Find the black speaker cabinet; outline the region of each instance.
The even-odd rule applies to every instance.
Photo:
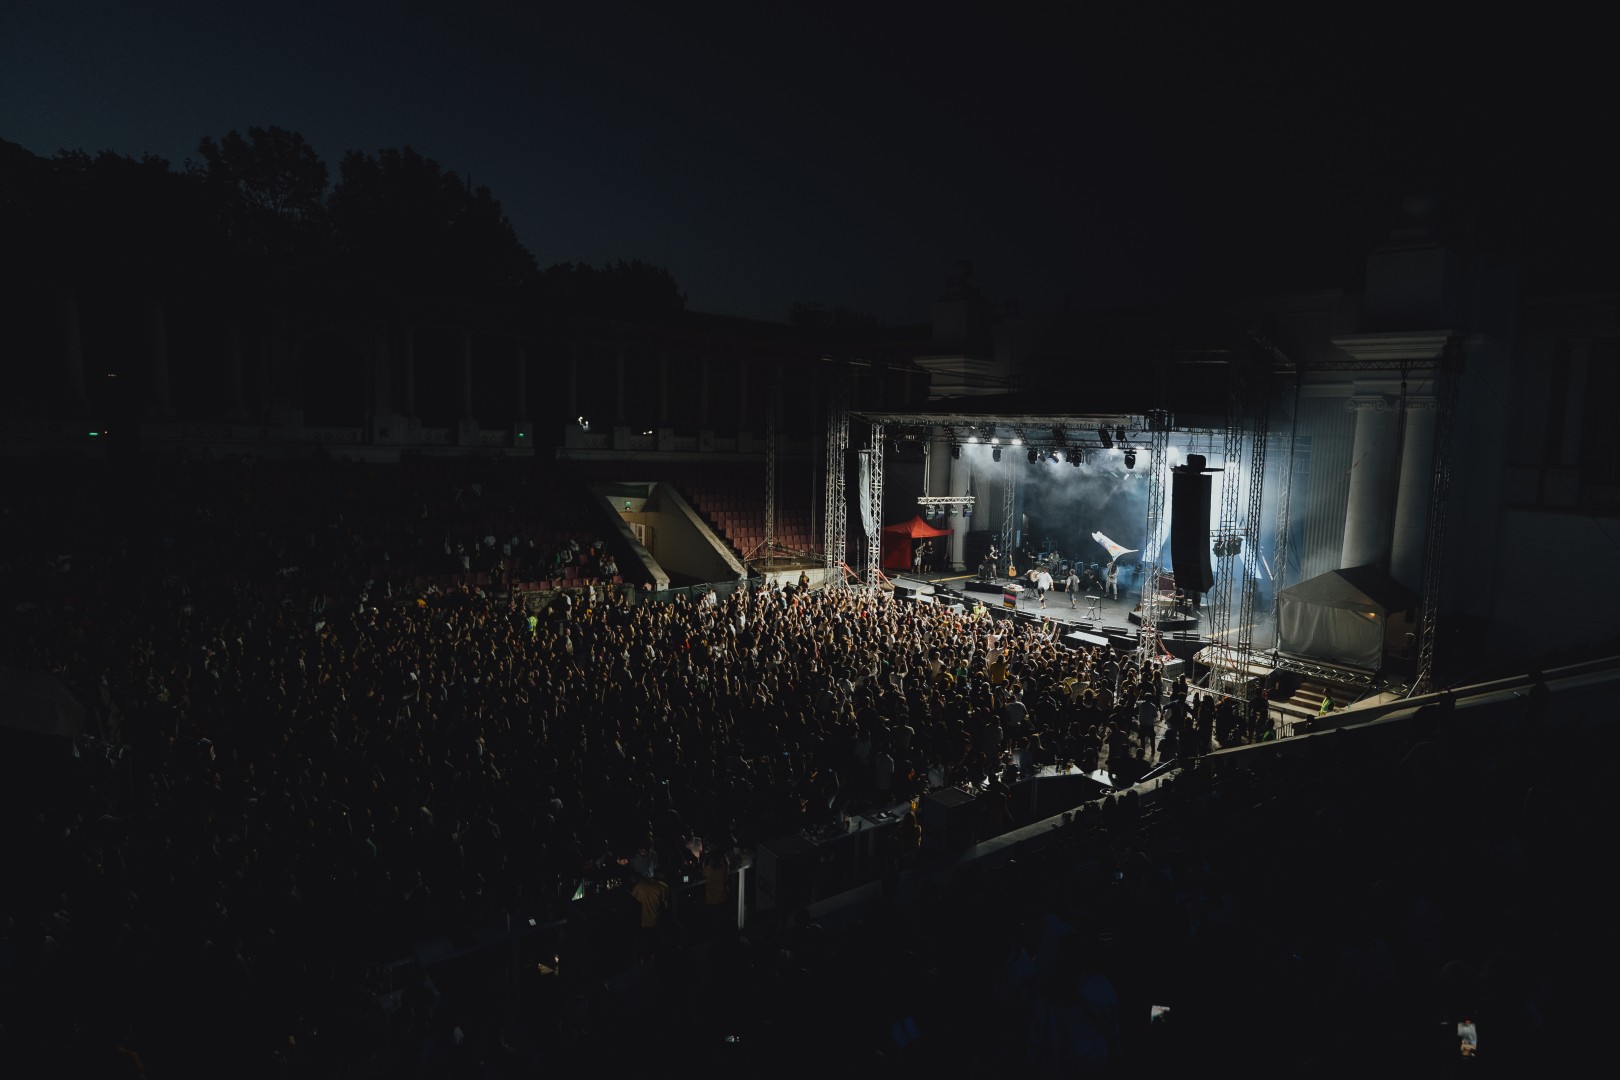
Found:
[[[975,797],[957,788],[948,787],[925,794],[921,801],[920,813],[923,845],[926,849],[940,851],[959,851],[972,846],[975,841]]]

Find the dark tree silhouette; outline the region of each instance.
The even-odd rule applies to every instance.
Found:
[[[655,320],[675,316],[685,310],[687,299],[668,270],[637,260],[620,260],[597,268],[587,264],[567,262],[551,265],[540,275],[535,293],[539,306],[549,313],[559,316],[617,317]]]
[[[246,138],[234,129],[217,141],[207,135],[197,145],[204,164],[191,166],[191,171],[203,179],[212,195],[220,227],[235,251],[277,260],[312,254],[312,249],[325,246],[328,168],[300,133],[273,126],[267,128],[249,127]]]
[[[52,159],[42,159],[11,143],[0,149],[0,220],[14,264],[28,266],[27,287],[58,288],[73,284],[118,281],[124,290],[148,295],[171,287],[178,279],[196,278],[197,264],[208,252],[206,207],[194,180],[173,171],[165,159],[148,155],[139,159],[104,151],[93,156],[82,151],[61,151]]]
[[[526,284],[535,273],[535,264],[489,189],[471,185],[409,147],[370,154],[352,150],[345,155],[328,205],[337,236],[361,281],[409,295],[429,295],[462,300],[497,300]]]

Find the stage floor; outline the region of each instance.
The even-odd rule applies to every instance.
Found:
[[[992,583],[980,581],[976,574],[946,572],[933,574],[899,574],[892,579],[897,588],[925,593],[931,588],[937,601],[947,603],[960,602],[967,606],[979,601],[991,608],[1070,625],[1076,630],[1120,641],[1127,639],[1134,642],[1139,634],[1140,587],[1121,583],[1119,599],[1081,594],[1072,598],[1059,587],[1048,593],[1044,608],[1029,583],[1003,577]],[[1159,611],[1161,634],[1171,652],[1179,656],[1207,645],[1212,634],[1208,595],[1201,609],[1177,612],[1168,601]],[[1257,612],[1252,640],[1269,648],[1274,634],[1271,612]],[[1025,584],[1015,608],[1005,605],[1006,585]],[[1231,612],[1235,624],[1237,611]],[[1232,597],[1235,610],[1238,598]]]

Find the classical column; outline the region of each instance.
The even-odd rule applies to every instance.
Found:
[[[293,377],[294,350],[291,325],[285,313],[278,311],[272,318],[271,343],[268,355],[266,416],[276,423],[295,426],[302,424],[302,405]]]
[[[614,360],[615,386],[613,421],[616,426],[625,423],[624,403],[625,387],[626,352],[624,345],[618,345],[615,349]]]
[[[174,414],[171,395],[169,367],[168,363],[165,307],[161,301],[156,301],[150,307],[150,327],[152,354],[152,392],[151,411],[154,418],[165,420],[172,419]]]
[[[709,395],[711,360],[706,356],[700,360],[699,371],[700,392],[699,411],[699,428],[706,431],[710,424],[710,404]]]
[[[567,363],[568,371],[567,394],[568,412],[572,414],[568,419],[568,423],[573,423],[581,414],[579,409],[578,390],[579,346],[577,342],[570,344]]]
[[[1390,490],[1393,476],[1396,413],[1388,396],[1380,394],[1362,394],[1349,398],[1346,406],[1357,414],[1351,461],[1347,506],[1340,566],[1346,568],[1364,565],[1383,565],[1389,550],[1390,511]]]
[[[1586,401],[1586,395],[1591,353],[1591,341],[1588,337],[1571,341],[1568,387],[1564,403],[1564,414],[1558,466],[1575,467],[1579,464]]]
[[[229,326],[229,358],[228,415],[233,422],[245,420],[244,366],[242,339],[240,324],[233,320]]]
[[[402,383],[403,407],[406,416],[416,416],[415,400],[415,349],[415,327],[407,324],[403,329]]]
[[[670,353],[666,350],[660,353],[659,362],[659,383],[658,426],[667,427],[669,423],[669,387]]]
[[[463,331],[461,337],[460,371],[461,375],[461,408],[460,415],[462,419],[471,419],[473,414],[473,386],[472,353],[473,335],[471,331]]]
[[[64,316],[65,348],[64,360],[69,384],[81,405],[88,405],[88,397],[86,392],[82,337],[79,304],[77,295],[70,292],[64,298],[63,312]]]
[[[388,328],[385,323],[380,323],[374,328],[373,348],[372,411],[375,416],[393,412],[391,375],[389,361],[389,351]]]
[[[526,349],[519,347],[516,354],[515,371],[516,421],[521,422],[527,422],[527,356]]]
[[[1432,399],[1408,398],[1405,418],[1391,549],[1390,575],[1418,595],[1422,594],[1425,549],[1433,480],[1433,460],[1436,406]]]

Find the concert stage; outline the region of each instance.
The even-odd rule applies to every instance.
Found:
[[[1065,629],[1064,641],[1074,647],[1101,643],[1102,639],[1118,649],[1135,649],[1141,622],[1139,593],[1122,582],[1119,600],[1105,596],[1077,595],[1073,604],[1060,585],[1047,595],[1044,609],[1029,583],[1003,577],[987,583],[974,574],[943,573],[922,576],[934,589],[932,601],[948,605],[958,603],[968,608],[980,603],[999,616],[1051,621]],[[1176,610],[1171,597],[1165,597],[1160,612],[1159,627],[1166,650],[1186,661],[1209,642],[1206,636],[1207,612]],[[1016,604],[1010,607],[1005,602],[1009,585],[1022,584],[1025,590],[1016,594]]]

